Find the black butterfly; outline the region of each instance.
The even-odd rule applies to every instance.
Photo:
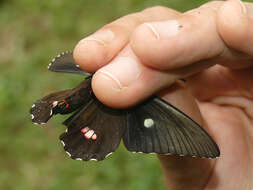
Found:
[[[132,108],[123,110],[114,109],[107,107],[97,100],[92,91],[91,84],[91,79],[92,75],[82,70],[76,65],[71,52],[66,52],[59,55],[52,60],[48,68],[52,71],[57,72],[63,72],[81,74],[85,74],[89,76],[75,88],[50,94],[39,100],[33,105],[30,111],[32,117],[32,121],[37,124],[45,124],[54,114],[68,114],[74,112],[68,119],[62,123],[68,128],[60,137],[62,143],[66,152],[72,159],[88,161],[91,160],[102,160],[116,150],[119,145],[122,138],[127,149],[132,152],[166,154],[197,157],[214,158],[218,157],[220,153],[218,146],[203,128],[185,114],[160,98],[155,96]]]

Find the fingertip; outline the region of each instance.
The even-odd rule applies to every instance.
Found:
[[[129,74],[126,69],[124,69],[118,72],[118,70],[107,70],[102,68],[93,75],[92,82],[92,88],[95,95],[102,103],[110,107],[117,108],[127,108],[135,105],[141,102],[163,88],[168,86],[172,84],[179,78],[175,75],[171,75],[166,73],[156,71],[143,68],[145,70],[140,76],[130,83],[126,83],[124,80],[125,77],[129,76]],[[127,74],[122,78],[120,73],[125,73]]]
[[[135,103],[133,98],[131,99],[128,92],[127,87],[122,87],[112,76],[107,74],[103,72],[96,72],[93,77],[92,80],[92,88],[95,95],[102,103],[110,107],[117,108],[124,108],[130,106]]]
[[[76,45],[73,52],[73,56],[77,64],[83,69],[88,72],[93,73],[104,64],[105,57],[107,56],[107,52],[102,43],[95,40],[83,39]]]
[[[138,62],[133,55],[124,56],[121,54],[113,60],[107,65],[98,70],[94,75],[92,81],[92,88],[97,98],[103,103],[111,107],[118,108],[123,108],[131,106],[135,104],[141,100],[144,96],[145,88],[145,84],[142,79],[143,75],[147,75],[147,72],[145,72],[145,68]],[[131,51],[128,45],[125,49],[126,54],[131,54]]]

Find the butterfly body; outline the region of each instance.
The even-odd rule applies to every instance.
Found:
[[[104,105],[94,96],[91,86],[91,73],[89,76],[75,88],[50,94],[39,100],[32,107],[30,111],[32,115],[32,121],[39,124],[47,122],[54,114],[63,114],[74,113],[62,123],[68,128],[60,137],[65,150],[72,159],[87,161],[92,160],[102,160],[116,150],[122,138],[126,149],[133,152],[164,154],[170,154],[184,156],[215,158],[220,155],[218,146],[202,127],[182,112],[157,96],[153,96],[136,106],[125,110],[114,109]],[[77,67],[73,59],[72,53],[66,53],[58,56],[50,63],[49,70],[57,72],[64,72],[80,74],[88,74]]]

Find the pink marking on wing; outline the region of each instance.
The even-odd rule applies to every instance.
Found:
[[[89,130],[89,131],[84,134],[84,135],[86,139],[90,139],[94,133],[94,131],[93,130]]]
[[[91,140],[96,140],[97,139],[97,135],[94,133],[91,138],[93,139]]]
[[[58,105],[58,101],[53,101],[52,106],[55,107]]]
[[[90,128],[86,127],[82,129],[81,128],[81,132],[84,134],[88,131],[90,130],[88,129]]]

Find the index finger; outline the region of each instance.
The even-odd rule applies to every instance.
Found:
[[[93,34],[81,40],[76,46],[74,50],[74,58],[80,67],[86,71],[92,73],[94,72],[106,64],[116,56],[123,47],[127,44],[131,34],[136,27],[141,24],[145,22],[152,21],[164,20],[174,18],[176,18],[180,13],[174,10],[164,7],[158,6],[143,10],[143,11],[128,15],[120,18],[111,23],[104,26]]]

